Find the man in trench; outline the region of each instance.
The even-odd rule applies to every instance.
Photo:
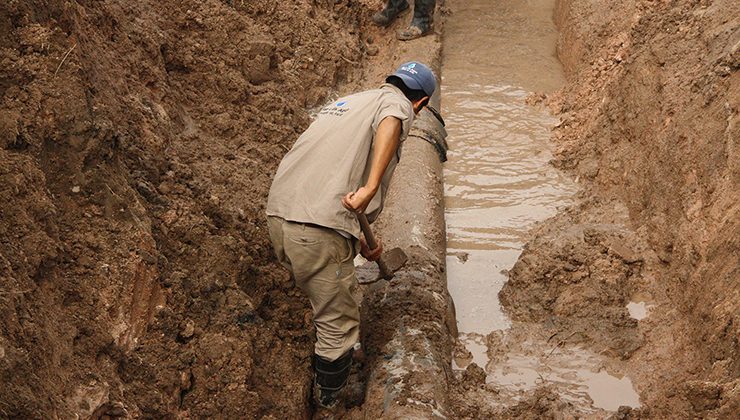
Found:
[[[322,407],[333,409],[341,399],[341,392],[349,376],[354,346],[359,342],[359,307],[350,291],[357,285],[353,261],[358,251],[368,260],[377,260],[382,252],[382,245],[371,251],[362,236],[356,213],[365,213],[371,222],[375,220],[383,207],[390,180],[400,157],[402,144],[408,133],[415,116],[428,102],[436,88],[436,79],[429,67],[417,62],[410,62],[400,66],[381,87],[344,97],[326,106],[281,161],[271,187],[266,210],[270,236],[278,260],[291,272],[296,285],[307,295],[312,305],[316,330],[314,366],[314,399]]]

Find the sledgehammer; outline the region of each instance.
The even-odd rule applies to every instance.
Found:
[[[373,283],[381,279],[390,280],[394,277],[394,273],[402,267],[407,262],[408,258],[403,249],[396,247],[387,252],[383,253],[377,261],[377,265],[379,270],[379,275],[375,276],[371,275],[362,275],[364,271],[361,266],[358,270],[358,283],[365,284]],[[364,213],[357,213],[357,218],[359,222],[367,243],[370,249],[376,249],[378,245],[366,216]]]

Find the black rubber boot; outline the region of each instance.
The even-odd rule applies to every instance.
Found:
[[[431,28],[436,2],[436,0],[415,0],[414,12],[411,24],[413,26],[417,26],[426,32]]]
[[[405,0],[389,0],[384,9],[376,13],[372,16],[372,20],[376,25],[385,27],[390,25],[394,20],[404,12],[408,10],[409,6],[408,2]]]
[[[413,18],[409,27],[401,31],[396,35],[399,40],[407,41],[421,37],[431,32],[432,27],[434,10],[435,10],[436,0],[416,0],[415,2]]]
[[[337,406],[339,399],[339,394],[346,384],[351,370],[353,349],[350,349],[337,359],[331,362],[318,355],[314,355],[315,384],[314,391],[314,397],[318,405],[322,407],[331,409]]]

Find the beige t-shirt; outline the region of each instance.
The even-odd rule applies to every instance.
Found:
[[[414,118],[412,104],[399,89],[389,84],[384,84],[378,89],[361,92],[340,99],[324,107],[319,113],[316,119],[299,138],[280,163],[270,190],[266,211],[269,216],[278,216],[290,221],[316,224],[347,233],[359,238],[360,228],[355,215],[342,206],[341,198],[349,192],[355,191],[366,183],[370,170],[375,133],[381,121],[390,116],[398,118],[402,123],[401,143],[406,137]],[[401,142],[397,152],[390,162],[385,172],[378,192],[370,203],[366,211],[368,218],[373,221],[382,210],[391,177],[400,158]]]

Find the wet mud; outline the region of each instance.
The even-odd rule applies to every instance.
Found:
[[[740,258],[737,240],[740,230],[737,204],[740,181],[737,163],[739,76],[740,6],[732,1],[651,3],[643,1],[621,3],[559,1],[556,16],[560,31],[558,51],[570,79],[565,88],[545,101],[562,116],[554,135],[557,147],[554,164],[572,172],[585,188],[585,200],[571,211],[556,218],[552,224],[586,229],[581,241],[558,241],[551,229],[540,230],[527,258],[512,277],[511,301],[520,301],[514,311],[524,318],[554,319],[563,328],[579,328],[585,322],[600,326],[589,346],[622,354],[641,398],[642,408],[631,415],[652,418],[734,418],[740,407],[740,345],[739,312]],[[564,258],[567,249],[587,250],[587,272],[567,271],[581,264]],[[572,307],[573,296],[587,295],[589,304]],[[536,265],[539,254],[553,262],[550,270]],[[638,313],[633,303],[645,302],[645,313]],[[636,321],[636,330],[627,326]]]

